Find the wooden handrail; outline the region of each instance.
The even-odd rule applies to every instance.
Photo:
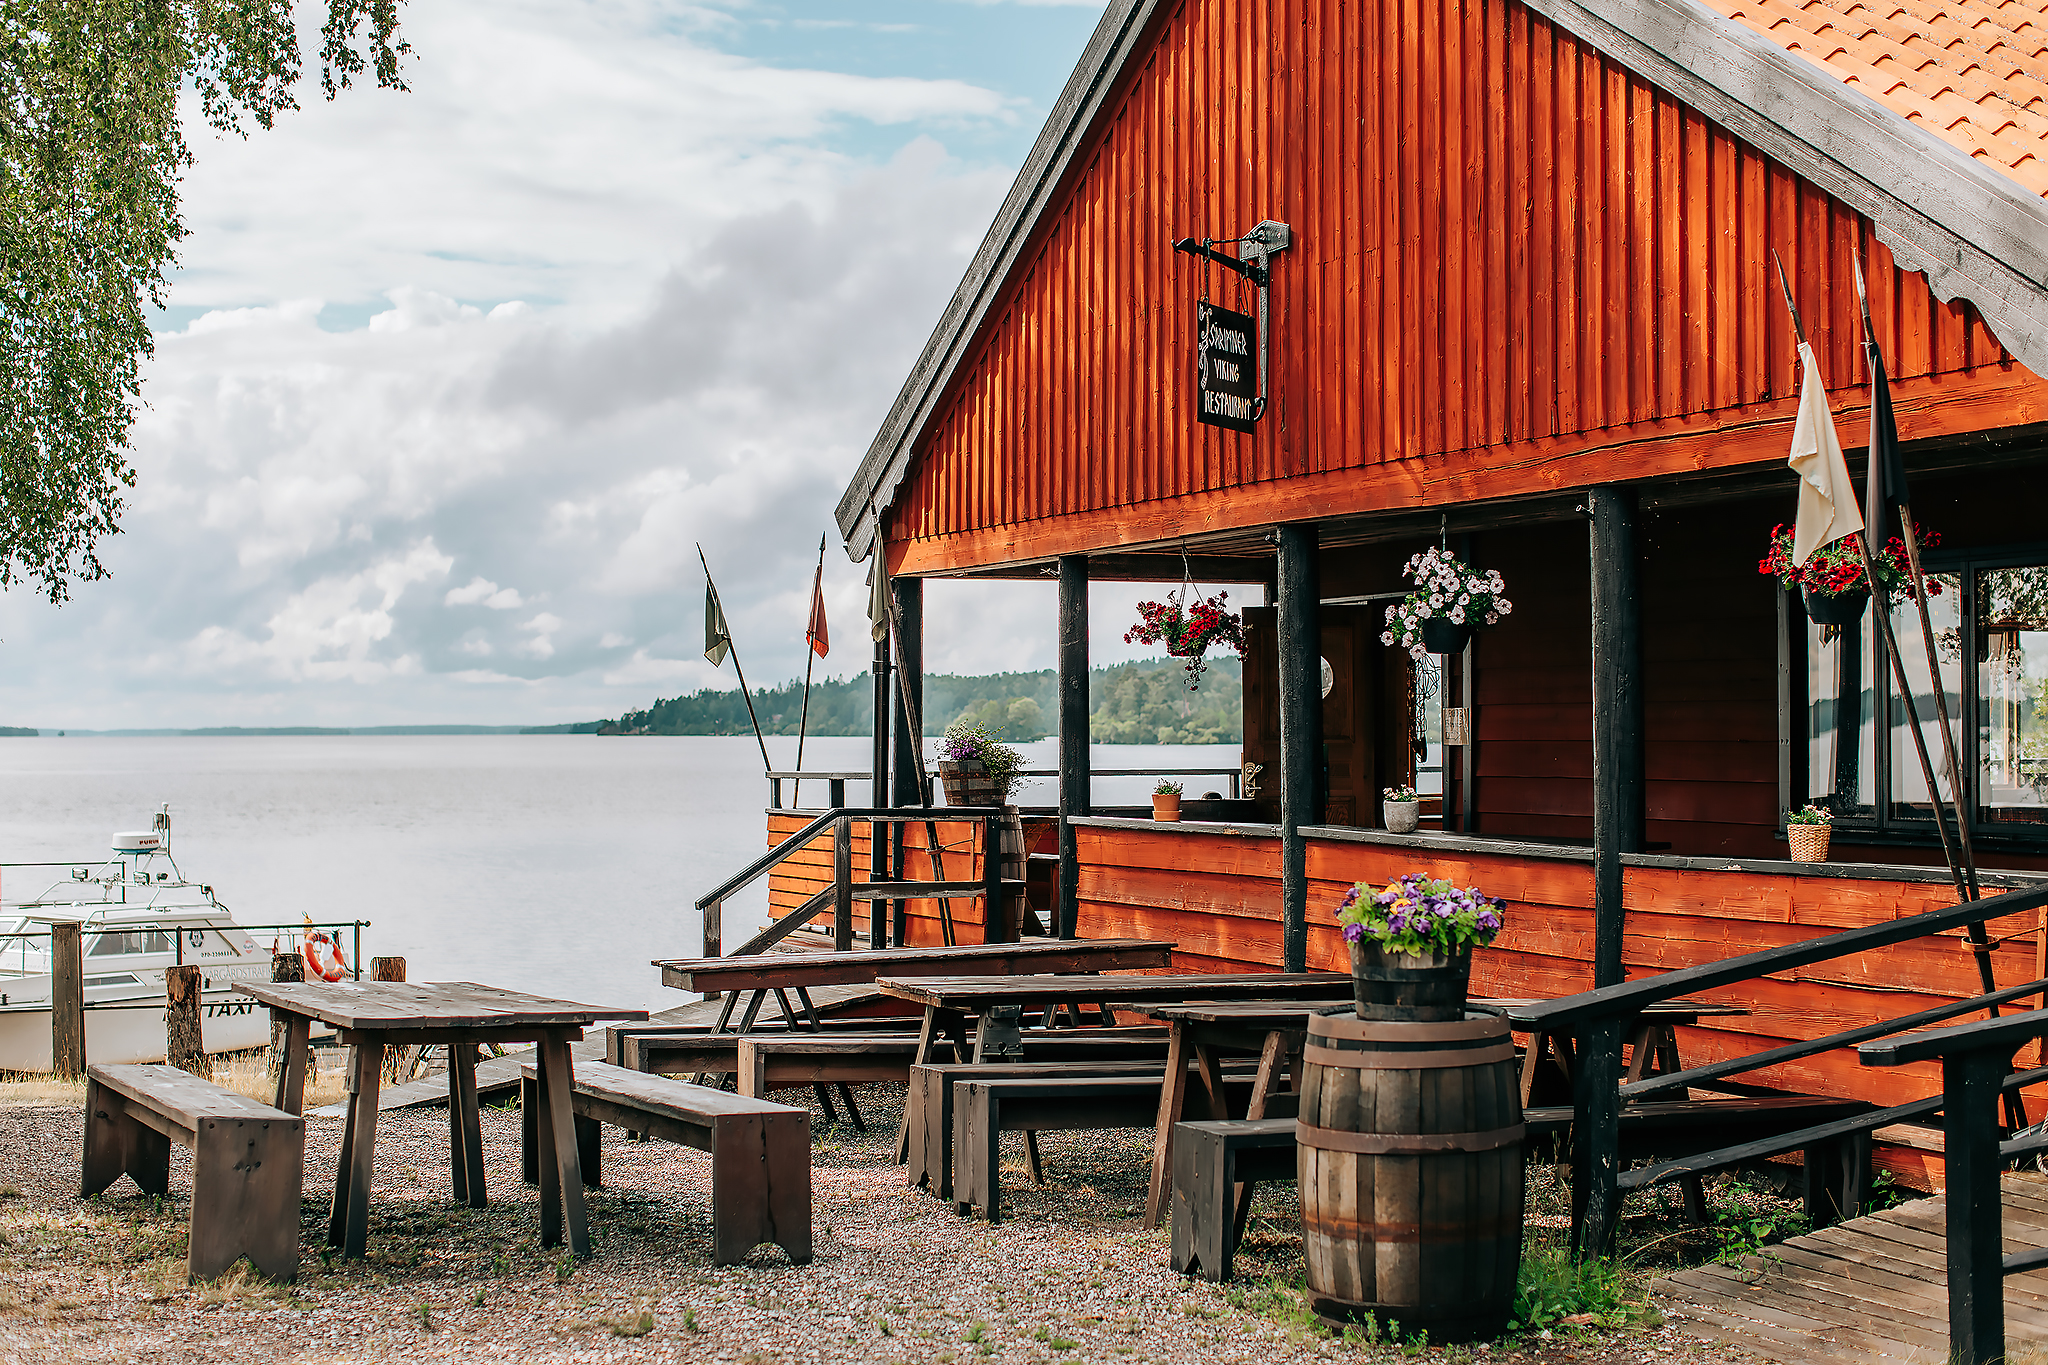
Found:
[[[822,812],[806,825],[721,884],[695,901],[695,907],[701,910],[724,900],[785,860],[826,830],[833,821],[846,818],[885,823],[909,823],[937,820],[974,820],[1002,816],[1000,807],[912,807],[856,808],[835,807]]]
[[[1895,1066],[1939,1058],[1943,1069],[1944,1161],[1946,1169],[1945,1244],[1951,1361],[1956,1365],[1997,1365],[2005,1360],[2004,1277],[2048,1263],[2048,1251],[2003,1253],[2002,1153],[1998,1106],[2012,1058],[2019,1047],[2048,1031],[2048,1008],[2021,1015],[1989,1019],[1859,1047],[1860,1060],[1866,1066]]]
[[[1588,1023],[1630,1017],[1651,1004],[1777,972],[1889,946],[1954,928],[2048,906],[2048,886],[2015,890],[1993,897],[1746,955],[1662,973],[1655,976],[1548,1001],[1510,1007],[1506,1014],[1516,1024],[1549,1032],[1566,1032]]]

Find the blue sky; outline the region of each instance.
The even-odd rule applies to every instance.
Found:
[[[54,728],[556,721],[608,715],[729,679],[700,659],[698,541],[711,558],[754,681],[799,673],[804,605],[819,534],[1095,25],[1101,5],[935,0],[757,3],[746,0],[440,0],[407,9],[411,94],[351,91],[242,140],[199,133],[183,195],[189,227],[135,431],[136,490],[104,557],[114,574],[59,609],[20,591],[0,597],[0,723]],[[1049,666],[1054,606],[1044,585],[933,585],[926,656],[935,672]],[[860,671],[862,573],[835,545],[827,558],[828,602],[842,641],[826,670]],[[1117,658],[1130,589],[1099,597],[1098,654]]]

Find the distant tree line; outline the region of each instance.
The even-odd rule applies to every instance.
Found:
[[[1090,679],[1090,735],[1095,743],[1168,744],[1238,743],[1243,736],[1241,664],[1227,655],[1211,662],[1199,691],[1188,691],[1179,659],[1149,660],[1094,669]],[[924,732],[935,737],[957,720],[983,723],[1005,740],[1021,742],[1042,738],[1055,731],[1057,716],[1057,673],[1044,671],[982,675],[928,675],[924,681]],[[752,733],[740,691],[705,689],[587,727],[602,734],[735,735]],[[825,736],[859,736],[873,733],[873,683],[864,675],[815,681],[810,693],[808,734]],[[764,734],[797,735],[804,698],[801,681],[754,689],[753,704]]]

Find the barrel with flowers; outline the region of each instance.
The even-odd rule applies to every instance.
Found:
[[[1310,1018],[1297,1132],[1298,1171],[1310,1307],[1333,1325],[1373,1317],[1398,1320],[1404,1333],[1427,1330],[1433,1342],[1494,1336],[1505,1327],[1513,1304],[1522,1237],[1524,1132],[1513,1048],[1505,1020],[1463,1010],[1473,948],[1491,942],[1500,929],[1503,903],[1478,891],[1413,873],[1379,888],[1361,883],[1347,894],[1338,914],[1353,952],[1357,1016],[1320,1015]]]

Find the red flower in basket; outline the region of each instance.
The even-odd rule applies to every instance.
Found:
[[[1245,648],[1241,617],[1226,608],[1227,591],[1208,598],[1195,597],[1191,605],[1183,607],[1182,592],[1176,590],[1163,602],[1139,602],[1140,622],[1124,635],[1125,643],[1165,644],[1169,655],[1187,659],[1185,670],[1190,690],[1197,690],[1205,668],[1204,654],[1213,645],[1229,646],[1241,659]]]

